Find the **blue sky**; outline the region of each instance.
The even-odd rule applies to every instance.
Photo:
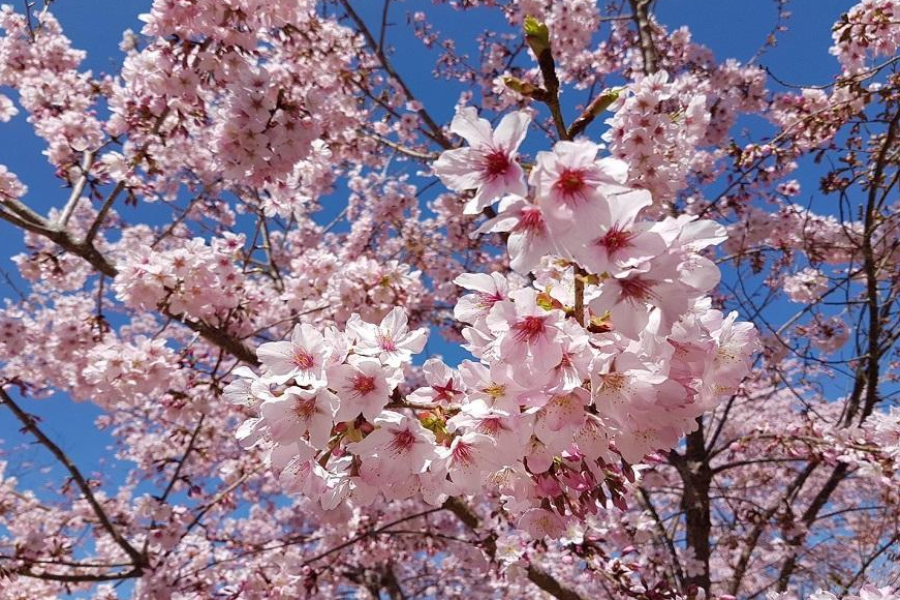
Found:
[[[775,3],[768,0],[659,0],[656,9],[661,21],[671,26],[689,25],[695,40],[711,48],[719,60],[730,56],[744,62],[755,54],[775,22]],[[831,43],[831,24],[854,3],[849,0],[792,0],[788,33],[780,35],[777,47],[769,49],[759,60],[781,79],[794,84],[827,84],[836,71],[836,61],[826,52]],[[392,20],[399,24],[391,30],[389,38],[397,50],[396,65],[418,98],[423,101],[438,121],[449,121],[457,97],[432,81],[430,59],[404,27],[406,12],[414,10],[439,11],[439,28],[457,37],[463,45],[474,44],[473,32],[502,21],[494,15],[494,23],[482,20],[486,11],[475,11],[461,17],[445,7],[434,8],[427,0],[409,0],[393,5]],[[149,10],[150,1],[124,0],[57,0],[52,7],[75,46],[89,52],[85,65],[96,73],[115,73],[123,55],[118,48],[124,28],[141,29],[136,15]],[[92,423],[100,411],[88,403],[76,404],[60,395],[44,401],[27,401],[26,407],[43,418],[46,432],[71,454],[84,471],[104,470],[108,437],[97,433]],[[10,123],[0,125],[0,164],[5,164],[31,188],[25,202],[44,213],[50,206],[61,206],[67,196],[41,153],[43,147],[21,114]],[[5,452],[15,451],[15,463],[32,458],[31,451],[23,452],[20,444],[32,442],[20,433],[17,423],[6,410],[0,410],[0,434]],[[19,232],[5,223],[0,223],[0,268],[8,272],[15,270],[10,257],[24,249]],[[356,3],[364,17],[374,24],[382,2],[375,0],[361,0]],[[22,475],[38,486],[47,476],[30,466]],[[15,296],[6,284],[0,281],[0,296],[10,298]],[[50,464],[47,456],[34,453],[37,464]],[[432,350],[443,351],[439,344]]]

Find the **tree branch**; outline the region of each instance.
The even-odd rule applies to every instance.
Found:
[[[527,569],[527,578],[541,589],[559,600],[586,600],[580,593],[564,586],[551,574],[540,567],[530,563]],[[462,498],[451,497],[444,503],[443,508],[453,513],[462,523],[475,532],[480,528],[481,519]],[[496,552],[495,536],[491,534],[482,541],[484,548],[492,559]]]
[[[348,16],[356,25],[371,50],[378,59],[383,68],[391,78],[395,80],[402,90],[408,101],[417,101],[415,96],[393,67],[379,43],[375,39],[365,22],[352,7],[349,0],[340,0]],[[420,108],[417,113],[420,119],[425,123],[429,130],[431,139],[446,150],[454,146],[445,136],[442,129],[424,108]]]
[[[658,67],[657,62],[657,53],[652,34],[652,26],[649,17],[649,6],[653,0],[629,0],[632,10],[632,17],[636,27],[643,61],[643,70],[646,75],[650,75],[656,72]]]
[[[26,430],[34,436],[68,471],[93,511],[102,527],[125,552],[131,559],[134,566],[134,571],[140,573],[147,564],[146,558],[125,539],[114,526],[106,513],[94,495],[89,484],[77,467],[59,446],[46,436],[38,426],[33,416],[22,410],[4,388],[0,387],[0,398],[22,424]]]
[[[89,171],[93,164],[95,155],[93,151],[85,151],[82,161],[81,168],[82,173],[79,177],[74,186],[67,202],[59,219],[58,224],[59,228],[65,228],[80,199],[89,177]]]

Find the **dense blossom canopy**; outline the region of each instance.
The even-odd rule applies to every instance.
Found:
[[[55,4],[0,5],[0,123],[26,118],[66,194],[37,199],[24,175],[0,163],[0,215],[6,234],[24,235],[0,314],[0,412],[20,429],[0,459],[0,600],[121,599],[447,598],[897,600],[900,556],[900,152],[900,1],[863,0],[834,19],[832,81],[789,85],[751,61],[718,60],[684,28],[671,29],[654,14],[654,0],[437,0],[427,7],[391,0],[149,0],[141,31],[123,32],[121,65],[111,75],[91,72],[53,14]],[[77,463],[36,413],[74,401],[97,406],[96,430],[76,432],[80,440],[109,438],[114,451],[98,474]],[[455,114],[437,113],[413,93],[427,72],[456,99]],[[37,443],[54,483],[34,487],[20,443]],[[761,54],[790,32],[786,0],[774,0],[777,20]],[[477,39],[457,39],[440,31],[444,19],[459,20]],[[421,51],[419,76],[397,66],[397,54]]]

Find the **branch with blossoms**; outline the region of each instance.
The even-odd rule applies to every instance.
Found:
[[[38,210],[18,176],[0,165],[0,220],[25,234],[16,274],[3,276],[21,292],[0,310],[0,372],[23,387],[22,412],[57,392],[99,407],[96,426],[111,436],[118,462],[88,478],[87,463],[75,467],[116,533],[148,561],[139,573],[72,476],[58,490],[27,490],[28,457],[13,453],[0,462],[0,564],[18,579],[0,582],[0,597],[218,597],[540,597],[669,600],[760,596],[827,587],[843,594],[879,577],[891,585],[897,520],[899,298],[896,135],[898,22],[896,0],[867,0],[851,8],[832,30],[837,72],[830,85],[770,88],[780,82],[754,62],[718,61],[687,27],[668,28],[647,0],[449,1],[409,9],[404,40],[400,4],[305,0],[156,1],[122,42],[123,69],[109,77],[91,74],[51,13],[0,8],[0,122],[25,112],[65,193],[56,208]],[[441,96],[459,93],[453,121],[445,125],[405,68],[433,51]],[[431,355],[429,325],[470,354],[459,364]],[[480,15],[464,44],[439,28]],[[889,598],[892,591],[864,586],[860,598]],[[777,0],[776,34],[787,19],[784,0]],[[805,187],[815,169],[819,187]]]
[[[535,539],[560,536],[568,524],[614,506],[624,507],[629,467],[651,452],[672,446],[721,395],[735,391],[746,374],[756,343],[753,327],[713,309],[704,294],[718,282],[718,269],[699,252],[726,239],[718,225],[685,217],[642,221],[641,214],[654,204],[650,192],[626,185],[627,165],[613,158],[598,158],[599,146],[585,139],[569,140],[558,100],[558,88],[547,26],[526,20],[526,38],[540,63],[546,88],[533,93],[547,102],[562,139],[551,151],[539,152],[527,180],[516,156],[531,119],[521,112],[506,115],[495,130],[471,108],[460,109],[450,128],[468,142],[468,147],[445,151],[434,164],[434,171],[454,192],[472,192],[465,213],[494,212],[474,233],[504,233],[513,274],[462,274],[454,281],[469,292],[454,308],[469,350],[477,358],[454,369],[433,358],[422,367],[427,385],[406,393],[398,392],[413,357],[425,347],[426,329],[410,330],[405,312],[397,307],[376,324],[352,314],[344,329],[297,324],[289,340],[259,346],[260,374],[242,368],[224,393],[229,400],[255,411],[236,433],[245,448],[261,447],[284,489],[319,503],[324,510],[368,505],[381,496],[394,501],[420,496],[428,504],[447,507],[476,531],[479,523],[462,499],[491,486],[505,499],[505,512]],[[532,581],[559,598],[581,597],[555,584],[551,576],[532,564],[528,572]],[[489,535],[485,552],[495,555]]]
[[[80,257],[91,264],[103,275],[114,278],[119,274],[119,269],[104,256],[94,245],[92,233],[97,234],[93,226],[87,237],[79,241],[68,231],[52,224],[17,200],[9,200],[3,204],[11,211],[0,210],[0,218],[29,231],[45,237],[55,243],[64,250]],[[201,335],[213,344],[221,347],[240,360],[255,364],[256,359],[243,343],[222,329],[173,311],[168,307],[162,305],[159,309],[161,313],[183,324]]]
[[[146,555],[135,548],[118,530],[94,494],[88,481],[63,450],[48,437],[39,427],[35,417],[22,410],[6,390],[0,387],[0,400],[15,416],[20,422],[25,430],[36,438],[67,470],[96,517],[100,526],[130,558],[130,571],[106,575],[83,574],[73,575],[62,575],[44,572],[34,573],[30,566],[18,572],[19,574],[61,581],[81,581],[88,580],[101,581],[125,579],[139,576],[148,565]],[[68,566],[93,568],[95,566],[77,563]],[[100,565],[105,567],[110,565]]]

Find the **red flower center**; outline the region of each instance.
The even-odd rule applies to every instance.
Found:
[[[485,156],[485,174],[487,179],[492,179],[505,174],[508,170],[510,166],[509,156],[503,150],[495,150]]]
[[[388,447],[393,453],[402,454],[408,452],[416,442],[416,437],[407,429],[405,429],[394,433],[394,437]]]
[[[586,185],[584,171],[577,169],[565,169],[560,175],[557,181],[554,185],[561,194],[565,196],[571,196],[582,193],[583,189]]]
[[[621,294],[624,299],[635,302],[648,300],[653,297],[652,287],[649,282],[638,277],[632,277],[632,278],[620,280],[619,284],[621,288]]]
[[[376,388],[375,377],[363,374],[359,374],[354,377],[352,384],[353,390],[362,396],[373,392]]]
[[[513,325],[512,329],[516,331],[516,336],[519,341],[523,341],[530,342],[541,336],[545,330],[545,324],[543,318],[536,316],[528,316]]]
[[[477,429],[479,431],[494,436],[498,435],[504,428],[500,418],[498,417],[485,417],[478,422]]]
[[[540,209],[535,207],[523,209],[520,216],[519,221],[515,228],[516,231],[525,231],[531,233],[539,233],[544,231],[545,227],[544,219]]]
[[[472,446],[460,440],[452,450],[452,456],[455,462],[467,465],[473,463],[475,459],[475,454]]]
[[[503,298],[499,292],[492,294],[482,292],[477,294],[478,302],[478,306],[483,309],[489,309],[497,302],[503,300]]]
[[[449,402],[453,400],[454,396],[461,391],[454,389],[452,378],[443,386],[435,385],[431,386],[437,393],[435,400],[438,401],[445,401]]]
[[[295,351],[292,358],[295,365],[302,370],[310,370],[315,364],[315,358],[304,350],[300,349]]]
[[[612,256],[624,249],[632,246],[632,241],[635,236],[630,232],[622,230],[617,226],[615,226],[596,242],[599,246],[605,247],[609,255]]]

